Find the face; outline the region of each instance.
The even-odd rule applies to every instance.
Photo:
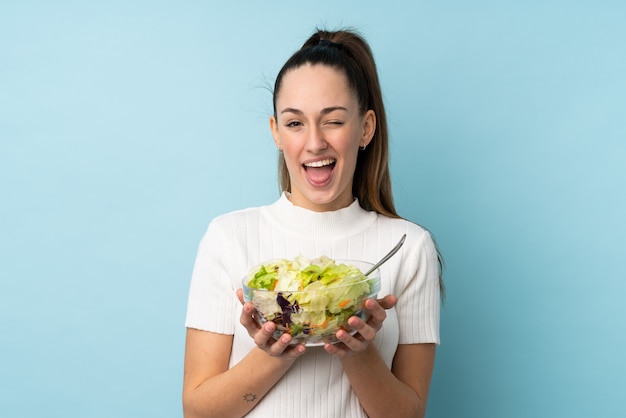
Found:
[[[364,115],[360,112],[356,95],[350,88],[344,74],[336,69],[328,66],[307,64],[289,71],[284,75],[276,101],[276,117],[271,117],[270,124],[276,146],[282,151],[290,177],[291,187],[290,199],[293,204],[316,211],[325,211],[336,210],[348,206],[353,202],[352,187],[359,147],[368,145],[374,134],[376,121],[374,111],[368,110]]]

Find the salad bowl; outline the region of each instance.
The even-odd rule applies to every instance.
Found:
[[[277,339],[286,332],[292,336],[291,344],[304,344],[308,346],[318,346],[339,341],[334,334],[342,329],[354,335],[355,331],[348,323],[348,319],[354,315],[366,321],[369,315],[363,306],[366,299],[376,297],[380,289],[380,277],[378,268],[365,277],[364,273],[373,267],[373,263],[351,260],[333,260],[324,256],[312,260],[299,256],[292,260],[277,259],[264,262],[252,269],[243,280],[243,294],[245,302],[251,302],[255,309],[255,317],[259,324],[271,321],[277,325],[273,337]]]

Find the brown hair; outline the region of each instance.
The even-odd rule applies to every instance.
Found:
[[[351,30],[332,31],[318,30],[305,42],[301,48],[288,59],[278,74],[273,91],[274,116],[276,117],[276,101],[280,90],[283,77],[287,72],[306,64],[319,64],[336,68],[345,74],[352,89],[356,94],[362,114],[371,109],[376,114],[376,128],[372,140],[366,149],[359,151],[354,177],[352,192],[364,209],[395,218],[399,217],[394,207],[388,159],[388,136],[386,116],[377,70],[371,49],[363,37]],[[291,191],[291,183],[283,155],[279,155],[279,179],[282,191]]]

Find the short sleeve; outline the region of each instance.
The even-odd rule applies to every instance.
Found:
[[[398,300],[396,307],[400,329],[399,344],[432,343],[440,344],[439,328],[441,297],[439,280],[440,268],[437,250],[429,231],[423,230],[415,245],[409,248],[405,256],[398,280]]]
[[[236,296],[236,290],[233,286],[225,257],[228,251],[224,244],[232,240],[232,235],[224,228],[224,224],[214,220],[210,224],[200,243],[193,270],[188,298],[188,303],[185,327],[225,334],[234,334],[236,310],[239,303]]]

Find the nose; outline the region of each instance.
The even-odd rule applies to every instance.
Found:
[[[306,144],[306,150],[313,153],[317,153],[327,148],[328,144],[327,144],[323,130],[317,125],[313,123],[310,127],[307,133]]]

